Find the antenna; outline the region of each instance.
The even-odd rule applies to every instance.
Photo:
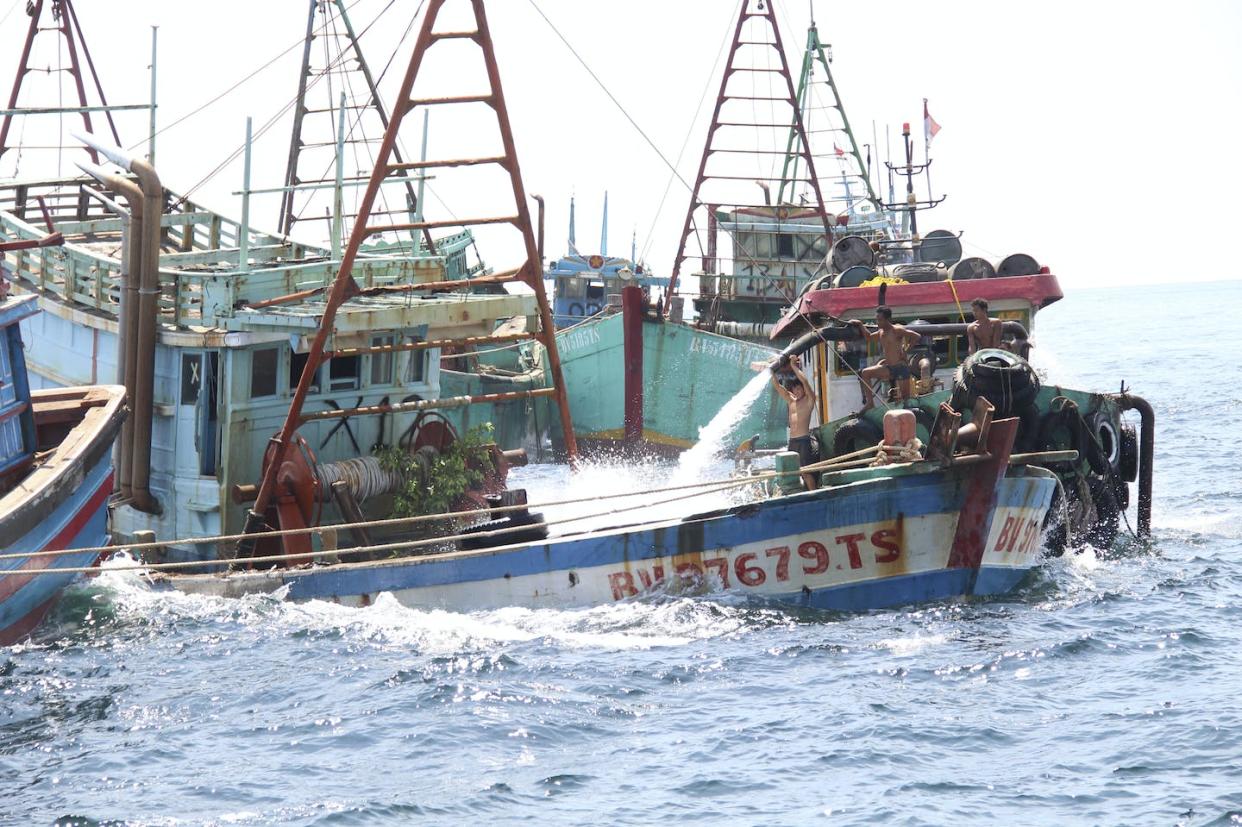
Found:
[[[603,206],[603,212],[601,232],[600,253],[601,256],[607,256],[608,207],[608,194],[605,190]]]

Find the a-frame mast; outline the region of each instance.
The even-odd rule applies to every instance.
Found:
[[[852,157],[857,165],[858,176],[864,184],[867,198],[879,213],[883,214],[882,201],[876,193],[850,124],[823,45],[819,38],[816,24],[812,21],[807,34],[807,44],[804,52],[798,89],[798,97],[803,124],[812,135],[816,131],[809,128],[807,114],[812,108],[813,77],[816,63],[823,69],[828,87],[834,97],[829,107],[838,111],[841,121],[841,129],[831,129],[826,131],[843,134],[847,146],[841,148]],[[787,144],[786,157],[779,193],[784,198],[788,185],[790,200],[793,196],[791,176],[796,178],[799,158],[793,151],[797,140],[796,126],[791,123]]]
[[[773,116],[772,122],[747,121],[742,111],[722,119],[722,110],[731,101],[760,101],[788,105],[798,146],[790,149],[806,163],[807,177],[796,180],[809,184],[815,195],[815,207],[822,220],[825,237],[831,241],[832,234],[795,90],[776,18],[774,0],[742,0],[734,32],[700,163],[691,195],[677,253],[668,283],[668,296],[676,295],[680,270],[687,257],[686,246],[695,225],[695,213],[702,206],[710,213],[714,205],[724,205],[724,201],[704,200],[703,189],[707,181],[754,180],[755,176],[726,175],[708,172],[708,162],[715,155],[754,155],[758,160],[775,152],[758,148],[749,150],[716,144],[720,134],[735,134],[738,129],[751,131],[787,128],[788,123]],[[782,93],[767,97],[729,92],[730,80],[741,74],[777,74],[784,81]],[[775,52],[775,61],[752,61],[749,66],[739,62],[739,51],[754,48]],[[771,205],[729,203],[734,207],[766,207]],[[665,301],[666,314],[672,303]],[[746,24],[752,21],[757,24],[748,28]]]
[[[288,158],[278,221],[279,232],[287,237],[301,218],[295,206],[297,187],[301,185],[322,185],[330,182],[317,173],[312,177],[304,177],[299,170],[304,147],[303,129],[308,115],[324,115],[335,123],[334,100],[325,109],[309,106],[307,94],[311,78],[316,74],[312,68],[312,46],[315,39],[333,37],[338,43],[337,47],[327,49],[327,64],[318,71],[319,75],[340,74],[355,71],[360,75],[367,99],[346,106],[358,115],[349,120],[356,122],[364,110],[370,109],[375,112],[384,130],[389,127],[389,119],[378,90],[374,76],[363,52],[343,0],[310,0]],[[417,212],[418,197],[412,180],[407,174],[397,176],[404,180],[408,211],[411,215]],[[435,246],[429,231],[424,231],[423,236],[429,252],[435,254]],[[328,28],[333,12],[340,23],[340,30]],[[393,146],[393,156],[399,164],[404,161],[398,146]],[[323,30],[317,34],[316,18],[322,12]],[[356,64],[352,69],[346,56],[351,51]],[[367,142],[363,136],[353,142]]]
[[[102,111],[108,123],[115,143],[120,145],[121,141],[112,116],[113,107],[109,106],[84,38],[71,0],[32,0],[26,5],[30,21],[7,106],[0,122],[0,158],[9,149],[8,138],[13,117],[20,114],[80,113],[87,133],[93,133],[91,111]],[[69,64],[64,70],[73,78],[79,107],[51,109],[41,108],[17,109],[25,76],[35,70],[29,63],[35,36],[44,31],[56,31],[64,41]],[[99,101],[99,106],[92,106],[88,99],[83,71],[79,59],[79,48],[84,58]],[[96,150],[85,147],[94,164],[100,162]],[[40,25],[46,8],[51,17],[51,25]]]
[[[534,292],[538,303],[540,330],[531,335],[545,347],[561,421],[566,451],[572,461],[576,461],[577,451],[551,313],[543,282],[541,265],[483,0],[468,0],[474,14],[475,30],[434,32],[435,21],[447,0],[430,0],[398,97],[398,101],[387,128],[336,275],[283,426],[270,445],[257,497],[246,523],[246,534],[262,529],[267,508],[274,500],[281,465],[303,418],[302,409],[319,367],[327,360],[325,349],[339,306],[360,289],[350,274],[364,240],[377,233],[420,231],[441,227],[506,224],[518,229],[523,237],[525,260],[519,267],[489,278],[497,283],[503,280],[523,282]],[[515,205],[513,214],[500,217],[463,217],[374,225],[370,223],[381,185],[388,176],[433,168],[496,165],[508,173]],[[504,151],[500,156],[394,163],[396,142],[405,117],[419,107],[484,104],[494,111]],[[481,51],[489,86],[487,93],[416,99],[411,95],[426,53],[439,42],[464,40],[476,43]],[[254,541],[241,541],[237,556],[246,557],[253,551]],[[446,289],[459,285],[443,282],[435,286]]]

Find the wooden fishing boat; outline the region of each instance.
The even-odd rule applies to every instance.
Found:
[[[32,392],[29,387],[19,322],[38,311],[33,295],[0,299],[0,645],[9,645],[28,635],[39,624],[64,587],[80,575],[79,569],[93,565],[108,537],[107,520],[108,501],[113,491],[112,444],[125,416],[123,387],[102,385]],[[80,553],[39,554],[84,548]]]
[[[294,599],[328,599],[364,605],[387,591],[409,605],[467,609],[505,605],[562,606],[607,602],[686,582],[705,588],[735,589],[812,606],[863,609],[929,599],[1002,592],[1012,588],[1039,559],[1040,537],[1057,482],[1053,474],[1030,466],[1029,457],[1012,457],[1016,421],[978,422],[972,450],[956,451],[957,419],[946,415],[936,432],[947,449],[925,457],[909,444],[876,446],[805,471],[824,472],[820,484],[807,492],[793,453],[780,456],[777,471],[723,482],[690,484],[689,489],[765,486],[753,500],[722,510],[553,536],[549,527],[579,519],[541,520],[520,491],[503,492],[470,512],[359,520],[341,526],[320,526],[311,519],[322,478],[303,450],[296,429],[307,420],[302,411],[306,388],[331,354],[323,349],[350,282],[350,266],[367,234],[374,192],[394,167],[388,157],[406,113],[399,109],[393,117],[338,274],[326,294],[326,307],[284,424],[264,456],[262,481],[246,495],[254,503],[243,535],[208,539],[214,542],[240,540],[229,571],[165,574],[203,568],[192,561],[153,564],[163,586],[189,592],[230,596],[277,591]],[[503,164],[510,177],[526,254],[519,272],[538,275],[538,255],[508,126],[482,0],[471,0],[476,30],[450,33],[481,45],[507,155]],[[431,0],[403,83],[402,98],[408,97],[425,53],[447,35],[434,30],[444,0]],[[345,548],[326,542],[344,530],[362,541]],[[398,530],[403,526],[417,535],[390,539],[364,533]],[[892,461],[890,450],[915,451],[908,461]],[[457,532],[427,531],[427,525],[457,525]],[[165,544],[157,541],[130,547],[139,553]],[[649,502],[614,512],[650,509]],[[538,295],[546,319],[546,298]]]
[[[368,605],[385,592],[406,606],[467,611],[513,606],[560,608],[596,605],[657,593],[737,593],[801,606],[856,611],[951,598],[1003,594],[1013,589],[1042,558],[1041,534],[1056,485],[1054,474],[1026,464],[1010,466],[1014,421],[993,422],[985,452],[957,456],[945,463],[924,461],[826,472],[820,488],[788,494],[778,492],[745,505],[671,519],[520,542],[507,540],[518,532],[547,531],[550,523],[538,520],[485,535],[467,534],[337,551],[338,557],[358,552],[396,555],[385,559],[209,574],[156,574],[154,586],[196,594],[232,597],[277,591],[290,600],[324,600],[355,606]],[[297,559],[258,557],[255,566],[294,563]]]

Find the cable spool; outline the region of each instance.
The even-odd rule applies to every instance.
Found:
[[[928,233],[923,239],[917,251],[918,261],[925,263],[944,263],[948,268],[959,262],[962,258],[962,249],[961,242],[955,234],[946,230],[935,230]]]
[[[836,276],[833,281],[833,286],[837,288],[848,288],[861,286],[864,282],[876,277],[877,272],[873,267],[864,265],[855,265]]]
[[[1040,265],[1032,256],[1022,253],[1016,253],[1005,257],[996,268],[996,277],[1008,277],[1026,275],[1033,275],[1039,273]]]
[[[403,484],[401,474],[383,469],[377,457],[367,456],[319,464],[315,468],[315,472],[320,481],[322,492],[331,492],[333,483],[340,481],[344,481],[353,497],[360,502],[388,493],[396,492]]]
[[[843,273],[856,266],[874,267],[875,259],[875,253],[868,241],[858,235],[851,235],[840,238],[833,244],[829,257],[830,269],[835,273]]]
[[[980,257],[969,257],[961,260],[954,265],[951,270],[951,278],[955,281],[992,278],[996,276],[996,270],[990,262]]]

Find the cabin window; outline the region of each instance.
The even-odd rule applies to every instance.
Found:
[[[777,234],[777,257],[784,259],[793,258],[794,254],[794,239],[793,235],[787,234]]]
[[[392,385],[394,378],[393,368],[395,355],[392,351],[382,353],[374,353],[370,355],[370,385]],[[393,335],[372,336],[371,343],[372,347],[390,346],[394,345],[396,341]]]
[[[360,356],[349,356],[332,358],[329,362],[329,387],[331,391],[350,390],[360,388]]]
[[[601,283],[591,283],[587,289],[587,300],[603,300],[605,296],[605,286]]]
[[[280,348],[273,347],[252,351],[251,362],[250,395],[252,399],[275,396],[277,391],[277,382]]]
[[[564,298],[573,299],[580,299],[585,297],[586,285],[586,280],[581,278],[573,277],[568,277],[563,281],[564,290],[563,294]]]
[[[309,353],[301,353],[293,352],[291,356],[288,383],[289,392],[293,392],[297,387],[309,358]],[[321,369],[316,371],[308,391],[310,393],[319,393]]]
[[[202,384],[202,369],[201,354],[183,354],[181,368],[181,389],[180,393],[181,405],[186,406],[194,406],[197,402]]]
[[[415,384],[424,382],[426,373],[426,364],[428,357],[428,352],[425,350],[415,350],[409,352],[409,357],[405,380],[408,383]],[[416,341],[412,337],[409,341]]]

